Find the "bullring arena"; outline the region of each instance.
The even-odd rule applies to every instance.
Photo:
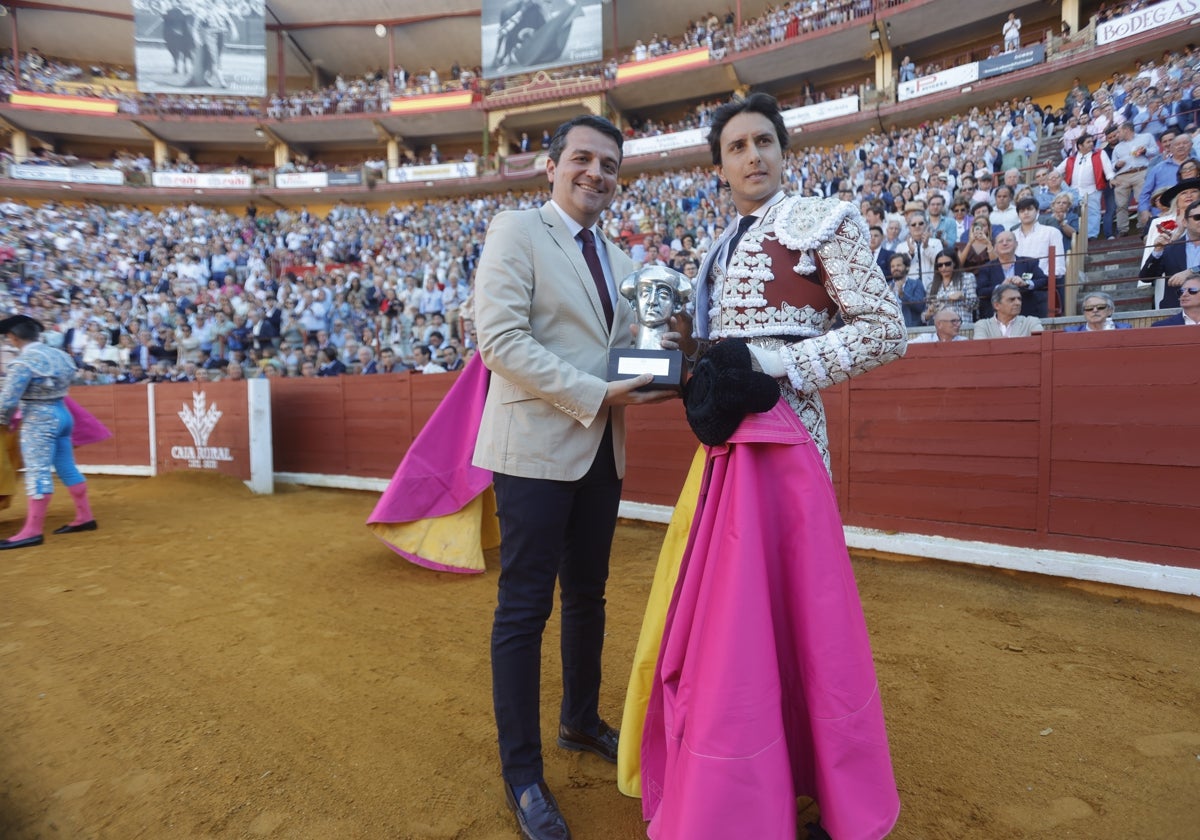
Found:
[[[499,779],[488,647],[499,555],[486,550],[480,575],[437,572],[406,562],[364,526],[392,473],[459,374],[361,373],[355,345],[377,360],[391,328],[384,307],[348,295],[348,274],[469,283],[469,258],[492,211],[542,199],[538,137],[563,119],[589,110],[614,116],[635,144],[623,172],[630,251],[671,240],[674,225],[730,212],[707,175],[702,112],[743,84],[768,87],[805,122],[792,144],[793,187],[810,188],[861,149],[880,155],[881,126],[928,139],[1028,94],[1045,114],[1060,112],[1077,79],[1093,91],[1112,74],[1196,66],[1191,17],[1130,21],[1139,10],[1079,4],[965,10],[944,0],[770,8],[746,1],[714,43],[697,41],[694,4],[606,4],[604,58],[576,68],[431,86],[427,69],[473,68],[486,11],[468,3],[433,21],[406,3],[343,11],[339,22],[310,0],[268,1],[265,97],[210,93],[139,94],[130,81],[134,22],[125,3],[15,2],[0,29],[27,63],[35,45],[43,62],[12,78],[0,114],[12,155],[0,185],[5,309],[36,313],[69,349],[89,321],[125,333],[161,312],[151,382],[105,382],[129,373],[140,343],[79,338],[78,356],[93,369],[70,394],[113,431],[113,438],[78,449],[99,530],[50,537],[72,514],[66,492],[54,494],[44,545],[0,554],[0,701],[0,836],[7,838],[393,838],[478,840],[518,836]],[[1062,308],[1034,338],[910,346],[906,358],[826,392],[833,474],[873,648],[902,810],[891,837],[913,840],[1195,838],[1200,785],[1198,488],[1200,403],[1194,339],[1187,328],[1141,329],[1161,316],[1132,273],[1086,261],[1104,238],[1071,250]],[[261,278],[297,275],[296,296],[326,286],[358,329],[341,343],[345,374],[309,378],[277,350],[219,340],[202,352],[179,328],[206,306],[181,307],[175,283],[158,290],[154,248],[138,238],[186,230],[211,269],[210,243],[231,247],[227,286],[243,289],[259,266],[234,260],[238,248],[261,257]],[[696,445],[678,402],[630,410],[629,470],[612,558],[601,713],[617,719],[666,522]],[[640,803],[618,793],[610,764],[547,746],[546,775],[580,840],[644,838]],[[964,83],[944,74],[991,61],[1008,11],[1024,18],[1022,46],[1043,46],[1040,60]],[[1132,329],[1074,336],[1079,301],[1102,283]],[[543,661],[543,711],[558,703],[557,616],[552,617]],[[21,528],[26,500],[12,488],[0,537]],[[1038,160],[1056,162],[1064,127],[1043,127]],[[396,341],[411,362],[410,297],[393,294],[409,332]],[[897,71],[910,53],[926,82],[904,88]],[[335,231],[349,232],[370,260],[345,259]],[[469,331],[452,319],[448,344],[470,353]],[[220,413],[201,437],[184,417]],[[1118,235],[1115,243],[1140,257],[1142,239]],[[683,72],[695,95],[678,99]],[[802,825],[817,808],[801,800]]]

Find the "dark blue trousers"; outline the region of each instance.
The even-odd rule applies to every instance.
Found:
[[[611,546],[620,501],[621,481],[616,474],[610,425],[588,472],[576,482],[525,478],[495,473],[494,481],[501,535],[499,591],[491,642],[493,693],[503,777],[510,785],[519,786],[543,780],[540,722],[540,673],[542,638],[545,624],[552,611],[556,578],[561,590],[561,648],[563,686],[560,722],[583,732],[594,733],[599,724],[598,704],[605,623],[605,592]]]

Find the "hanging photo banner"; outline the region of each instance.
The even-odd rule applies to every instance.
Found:
[[[148,93],[198,94],[224,94],[236,96],[265,96],[267,78],[264,12],[265,0],[204,0],[200,2],[185,0],[133,0],[135,51],[138,89]]]
[[[483,75],[489,79],[527,73],[540,69],[597,62],[603,58],[603,8],[600,0],[481,0],[481,23]]]

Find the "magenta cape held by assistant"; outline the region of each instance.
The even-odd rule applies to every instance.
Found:
[[[66,397],[64,401],[66,407],[74,419],[74,425],[72,433],[72,445],[77,447],[99,442],[112,437],[112,432],[99,420],[70,397]]]
[[[476,355],[471,359],[405,455],[366,525],[393,550],[412,562],[439,571],[476,573],[484,571],[483,551],[500,544],[491,484],[492,472],[472,466],[472,458],[488,388],[489,372]]]

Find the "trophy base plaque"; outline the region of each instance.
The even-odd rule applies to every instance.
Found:
[[[681,390],[685,371],[683,353],[678,350],[661,350],[626,348],[610,349],[608,368],[608,381],[615,381],[634,378],[645,373],[650,373],[654,375],[653,381],[637,390]]]

